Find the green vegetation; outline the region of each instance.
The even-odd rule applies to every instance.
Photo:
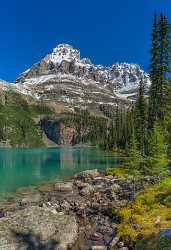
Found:
[[[127,207],[120,209],[119,214],[121,222],[118,226],[118,234],[127,242],[133,241],[136,242],[135,250],[139,250],[141,249],[148,250],[156,250],[165,249],[169,250],[170,245],[165,244],[171,241],[170,237],[165,239],[160,240],[159,236],[162,229],[167,228],[171,228],[171,177],[165,179],[158,184],[148,187],[141,193],[135,198],[134,202],[130,203]]]
[[[151,61],[150,70],[152,85],[150,90],[149,109],[149,127],[153,127],[154,123],[159,119],[163,124],[168,114],[167,111],[167,107],[169,104],[168,100],[170,99],[168,95],[168,91],[170,88],[170,83],[168,78],[170,70],[170,53],[171,49],[170,44],[170,26],[166,17],[165,17],[162,12],[159,16],[155,13],[154,20],[152,38]]]
[[[119,166],[117,167],[113,167],[115,168],[110,167],[112,168],[107,168],[106,171],[107,176],[108,175],[112,175],[117,177],[120,178],[124,178],[128,175],[127,174],[124,168],[123,168]]]
[[[42,133],[38,125],[34,119],[40,115],[49,113],[50,111],[48,107],[40,106],[40,104],[35,104],[29,105],[24,97],[17,93],[10,91],[3,93],[1,93],[0,98],[0,142],[2,146],[9,145],[14,147],[19,146],[35,147],[43,145],[42,138]]]
[[[154,174],[159,174],[163,172],[165,173],[167,171],[168,167],[168,160],[167,149],[167,145],[165,141],[165,137],[163,131],[159,125],[157,124],[155,124],[153,128],[150,132],[148,144],[149,145],[148,152],[148,157],[146,161],[146,164],[148,168],[147,171],[149,170]]]
[[[52,110],[47,106],[44,104],[43,103],[41,104],[37,103],[39,104],[32,104],[29,106],[29,110],[32,116],[37,117],[39,115],[48,116],[53,114]]]
[[[145,151],[147,135],[147,105],[146,100],[144,96],[144,84],[142,79],[140,82],[138,97],[135,107],[135,127],[136,135],[138,143],[138,147],[142,155],[144,156],[146,152]]]

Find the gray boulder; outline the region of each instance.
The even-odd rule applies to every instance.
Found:
[[[61,192],[65,192],[63,193],[67,192],[71,192],[72,194],[73,190],[73,183],[71,182],[67,182],[69,183],[56,183],[54,187],[55,191]]]
[[[75,217],[66,215],[62,213],[57,213],[55,214],[49,210],[35,206],[9,214],[8,217],[0,218],[0,250],[16,250],[39,249],[46,249],[63,250],[67,249],[67,246],[73,244],[77,238],[78,228]]]

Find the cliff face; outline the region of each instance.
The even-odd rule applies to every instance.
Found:
[[[102,138],[103,137],[104,139],[104,134],[101,134],[106,132],[105,128],[107,127],[108,119],[104,117],[91,115],[88,111],[77,111],[79,112],[74,112],[64,113],[54,117],[44,117],[44,118],[40,120],[40,124],[41,128],[44,132],[46,135],[48,139],[52,141],[58,145],[68,145],[83,144],[87,144],[97,145]]]
[[[47,119],[43,119],[41,122],[41,127],[42,129],[45,133],[48,138],[49,139],[54,142],[58,145],[74,145],[75,143],[75,138],[77,134],[76,128],[72,126],[67,125],[59,121],[60,122],[57,122],[53,120]]]
[[[60,144],[67,145],[74,145],[76,143],[75,140],[77,133],[76,128],[74,127],[64,125],[66,124],[61,123],[59,127],[59,132]]]

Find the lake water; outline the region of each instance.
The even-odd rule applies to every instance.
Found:
[[[0,195],[10,192],[14,192],[21,187],[25,187],[33,185],[37,185],[43,182],[56,180],[63,180],[67,178],[72,176],[77,173],[85,170],[98,168],[99,169],[103,169],[107,167],[116,165],[118,161],[118,158],[109,153],[104,152],[92,147],[61,147],[57,148],[46,148],[24,149],[0,149]]]

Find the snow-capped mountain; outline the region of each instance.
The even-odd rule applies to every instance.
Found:
[[[101,65],[95,65],[91,63],[90,59],[80,57],[80,52],[69,45],[65,44],[61,44],[54,48],[51,54],[47,55],[40,61],[20,75],[16,81],[15,88],[18,91],[24,94],[31,95],[39,99],[51,100],[52,99],[70,105],[87,105],[91,104],[96,105],[103,104],[116,105],[121,102],[123,103],[127,103],[131,100],[135,100],[140,80],[144,81],[147,91],[150,84],[149,76],[137,65],[125,63],[117,63],[112,65],[112,67],[105,67]]]

